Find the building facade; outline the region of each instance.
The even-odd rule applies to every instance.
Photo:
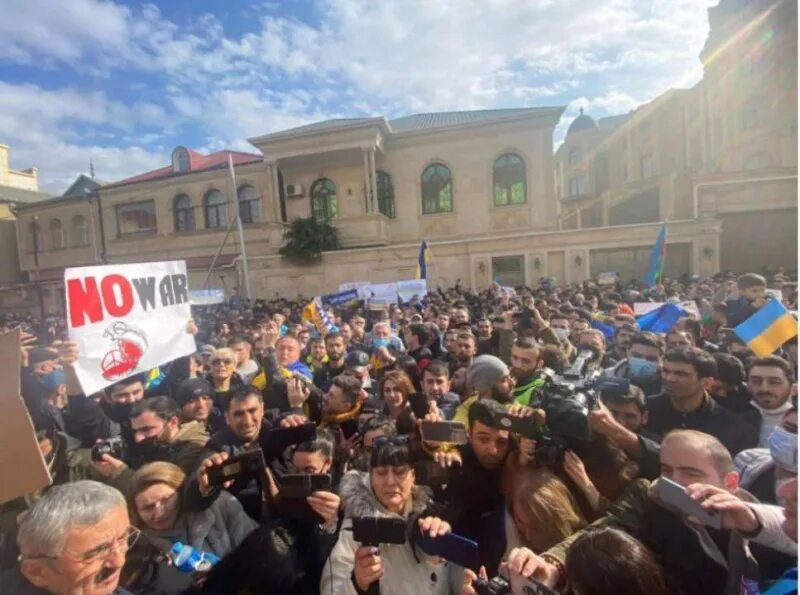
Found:
[[[724,0],[709,12],[711,31],[702,55],[706,75],[694,88],[671,90],[629,114],[595,120],[583,113],[571,124],[564,143],[553,153],[553,131],[564,109],[559,107],[419,114],[391,120],[382,117],[331,120],[249,139],[261,154],[223,151],[208,156],[177,146],[168,166],[98,188],[82,197],[65,197],[18,209],[21,268],[50,289],[47,310],[61,310],[63,269],[68,266],[186,259],[192,288],[219,287],[231,292],[242,288],[242,260],[233,223],[237,210],[241,213],[253,297],[310,295],[335,291],[341,282],[385,282],[413,278],[421,239],[430,246],[429,286],[450,286],[457,282],[480,289],[495,280],[508,285],[532,284],[545,275],[567,284],[614,270],[625,280],[643,275],[662,220],[668,222],[667,275],[711,274],[723,268],[741,272],[769,265],[795,269],[797,226],[796,4]],[[339,231],[343,248],[325,253],[319,265],[294,266],[278,254],[288,221],[308,216],[330,219]]]

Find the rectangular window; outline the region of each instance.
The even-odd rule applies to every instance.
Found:
[[[654,175],[652,157],[649,155],[644,155],[641,159],[641,175],[642,179],[646,179]]]
[[[570,196],[577,196],[582,195],[586,193],[586,184],[585,177],[581,175],[570,178]]]
[[[116,206],[117,223],[119,236],[136,234],[147,235],[156,233],[157,229],[154,200],[145,201],[120,205]]]
[[[512,256],[492,257],[492,277],[494,281],[503,286],[516,287],[525,285],[524,264],[524,258],[521,254]]]

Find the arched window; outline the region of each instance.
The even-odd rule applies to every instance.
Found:
[[[224,197],[220,191],[212,189],[204,196],[205,227],[210,229],[215,228],[226,227],[228,224],[227,212]]]
[[[580,148],[573,148],[569,150],[568,159],[570,165],[574,165],[580,162],[581,158]]]
[[[378,169],[376,173],[376,182],[379,212],[390,218],[395,218],[396,214],[395,209],[394,194],[391,176],[387,173]]]
[[[54,250],[64,248],[64,237],[62,224],[59,219],[52,219],[49,224],[50,240],[51,244],[50,248]]]
[[[29,233],[29,253],[35,253],[41,251],[43,247],[41,241],[41,237],[39,231],[39,224],[35,221],[31,221],[28,227]]]
[[[453,203],[452,180],[450,171],[448,167],[440,163],[436,163],[428,166],[423,172],[421,178],[421,182],[423,214],[432,214],[453,211]]]
[[[334,182],[327,178],[322,178],[315,181],[312,185],[310,193],[311,201],[312,215],[315,219],[322,220],[334,218],[338,215],[338,205],[336,193],[336,186]]]
[[[766,100],[762,97],[757,95],[749,97],[743,104],[741,110],[741,125],[742,131],[748,131],[755,130],[763,126],[765,123],[767,115],[766,112],[767,108]]]
[[[569,196],[577,196],[582,195],[586,193],[586,181],[584,175],[578,175],[570,178],[569,183]]]
[[[71,246],[84,246],[88,244],[87,227],[85,216],[77,215],[73,217],[71,224]]]
[[[255,188],[250,185],[245,185],[239,188],[238,192],[239,210],[243,224],[255,223],[261,219],[261,197]]]
[[[188,172],[190,168],[190,161],[189,154],[186,148],[182,147],[177,147],[173,152],[172,159],[173,173],[181,173]]]
[[[174,198],[173,205],[175,231],[179,232],[194,231],[196,227],[194,212],[190,197],[185,194],[179,194]]]
[[[499,206],[522,204],[526,202],[526,175],[524,162],[517,154],[509,153],[501,156],[494,162],[493,171],[494,205]]]

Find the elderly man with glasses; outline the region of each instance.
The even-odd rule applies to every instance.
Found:
[[[137,540],[140,531],[131,526],[124,497],[116,489],[94,481],[80,481],[54,487],[35,503],[21,520],[17,540],[20,551],[20,566],[0,578],[4,593],[42,594],[123,595],[128,592],[118,586],[128,550]]]

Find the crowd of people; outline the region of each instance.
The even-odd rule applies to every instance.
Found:
[[[58,316],[0,315],[0,333],[21,328],[21,387],[53,485],[0,506],[0,593],[106,594],[474,594],[514,592],[641,595],[796,592],[797,582],[797,338],[767,357],[757,357],[732,329],[774,298],[797,310],[797,284],[780,272],[768,278],[754,274],[664,280],[659,286],[538,283],[536,287],[437,290],[404,304],[375,307],[356,302],[328,308],[333,327],[319,330],[302,318],[306,300],[234,300],[222,305],[195,308],[185,330],[195,338],[197,353],[120,381],[97,394],[83,393],[73,366],[81,355]],[[694,303],[694,309],[661,334],[638,328],[634,302]]]

